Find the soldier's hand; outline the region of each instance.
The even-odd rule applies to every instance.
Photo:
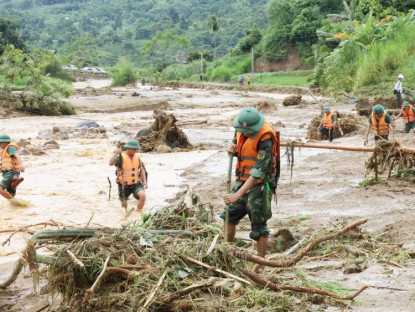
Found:
[[[240,198],[235,194],[225,194],[223,198],[226,205],[228,205],[237,201]]]
[[[237,153],[236,146],[237,145],[229,145],[227,149],[227,152],[230,154],[235,154]]]
[[[116,154],[121,154],[123,150],[121,150],[123,149],[119,147],[118,149],[117,147]]]
[[[19,168],[20,172],[24,172],[25,171],[25,167],[22,166]]]

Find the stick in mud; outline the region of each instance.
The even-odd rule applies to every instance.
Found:
[[[111,199],[111,194],[112,184],[110,179],[107,175],[107,179],[109,183],[109,187],[108,198],[109,202]]]

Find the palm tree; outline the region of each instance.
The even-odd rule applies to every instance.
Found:
[[[219,20],[216,15],[211,15],[208,22],[208,26],[210,30],[211,31],[212,31],[214,35],[213,39],[214,49],[214,58],[216,58],[216,45],[217,33],[219,30]]]

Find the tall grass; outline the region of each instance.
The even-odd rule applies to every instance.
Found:
[[[174,64],[167,67],[162,71],[162,76],[163,80],[170,81],[188,80],[188,79],[194,75],[199,75],[200,73],[200,61],[194,61],[194,62],[187,64]]]

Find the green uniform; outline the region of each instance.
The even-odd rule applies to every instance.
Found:
[[[267,220],[272,216],[265,216],[265,204],[270,205],[271,198],[271,194],[268,193],[267,203],[264,203],[264,184],[256,182],[252,188],[241,198],[228,206],[229,212],[229,223],[237,225],[242,218],[246,215],[250,217],[251,227],[250,238],[257,241],[262,237],[269,237],[269,231],[267,227]],[[271,163],[273,142],[271,138],[258,143],[258,155],[266,155],[263,157],[257,158],[254,167],[250,170],[250,175],[258,179],[264,180],[269,174]],[[230,193],[235,193],[243,186],[244,182],[237,180],[236,184]],[[224,221],[227,213],[223,211],[220,216]]]
[[[4,189],[8,191],[13,197],[16,195],[16,189],[11,188],[11,185],[10,187],[13,177],[15,176],[19,177],[21,175],[20,174],[14,171],[4,171],[2,175],[2,181],[0,181],[0,186]],[[8,152],[11,157],[12,157],[18,152],[16,148],[13,146],[9,146],[8,148]]]
[[[124,185],[124,187],[120,184],[118,184],[118,190],[119,200],[121,201],[128,200],[129,196],[133,195],[135,199],[139,200],[139,196],[137,195],[139,191],[146,191],[141,183],[136,183],[138,184],[128,185]],[[118,155],[115,161],[115,166],[120,168],[121,164],[121,157],[122,156]],[[140,169],[142,166],[142,164],[140,160]]]
[[[415,129],[415,121],[413,122],[405,123],[404,131],[405,133],[409,133],[411,129]],[[402,111],[401,111],[398,117],[402,117],[403,115],[402,116]],[[415,108],[412,108],[412,110],[415,114]]]

